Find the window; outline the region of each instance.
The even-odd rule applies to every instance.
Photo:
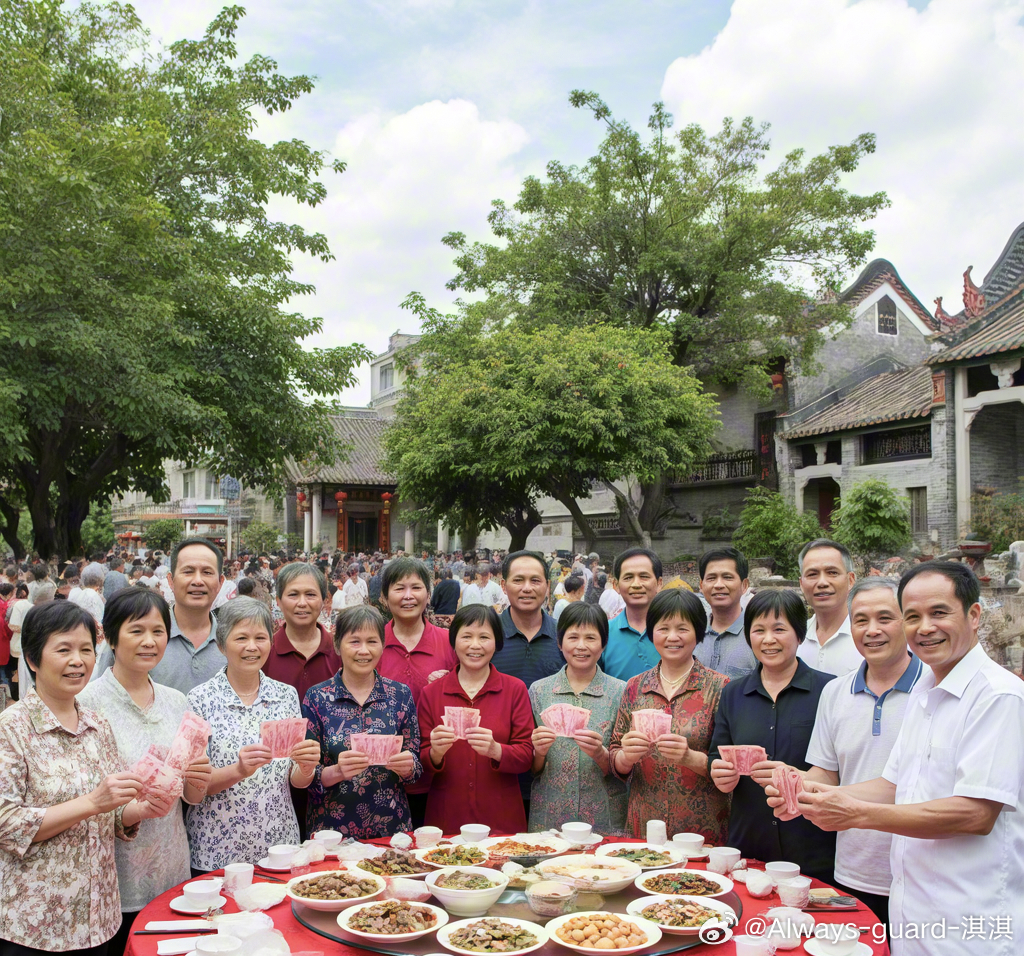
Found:
[[[863,438],[863,449],[862,464],[874,464],[888,461],[919,458],[927,458],[931,456],[931,432],[930,425],[919,427],[894,429],[865,434]]]
[[[193,470],[183,472],[182,477],[183,484],[182,497],[186,499],[195,499],[197,496],[197,472]]]
[[[384,391],[393,387],[394,383],[394,363],[385,365],[380,367],[380,390]]]
[[[206,499],[214,499],[220,497],[220,484],[219,477],[210,469],[205,472],[204,492],[203,497]]]
[[[928,530],[927,499],[927,488],[923,487],[907,488],[910,505],[910,516],[912,532],[916,534],[927,534]]]
[[[877,330],[879,334],[893,335],[897,335],[898,330],[897,319],[897,310],[894,302],[888,295],[884,295],[877,303]]]

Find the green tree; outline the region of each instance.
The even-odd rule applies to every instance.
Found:
[[[883,479],[866,479],[842,495],[841,502],[832,519],[832,537],[856,553],[897,553],[912,541],[912,532],[908,501]]]
[[[180,540],[184,538],[185,529],[184,521],[175,519],[161,519],[145,525],[143,535],[147,547],[151,550],[160,550],[167,552]]]
[[[97,502],[83,522],[81,528],[81,544],[84,554],[90,554],[100,551],[106,551],[115,544],[115,528],[112,520],[110,500]]]
[[[529,332],[513,324],[501,330],[487,327],[477,306],[465,306],[457,316],[444,316],[426,307],[421,296],[411,295],[404,305],[419,313],[424,337],[402,357],[413,373],[383,439],[384,466],[396,476],[403,500],[421,503],[420,517],[484,529],[503,526],[512,534],[512,548],[523,547],[531,530],[541,523],[535,500],[547,494],[563,503],[583,529],[590,528],[577,499],[588,497],[595,483],[614,492],[630,535],[637,541],[650,541],[635,500],[614,483],[631,476],[647,482],[668,474],[682,475],[711,449],[708,440],[716,426],[715,405],[689,370],[671,364],[668,335],[660,330],[595,325],[569,330],[547,325]]]
[[[0,0],[0,395],[8,409],[8,431],[0,455],[0,519],[23,500],[31,516],[36,548],[42,555],[78,553],[83,522],[93,502],[133,488],[165,497],[163,459],[205,463],[252,486],[279,488],[287,459],[333,461],[342,451],[329,425],[330,397],[353,381],[353,368],[369,355],[361,346],[306,350],[302,341],[321,330],[321,320],[292,311],[294,299],[313,290],[291,276],[296,253],[331,259],[325,236],[267,216],[271,197],[313,206],[323,201],[325,155],[296,140],[266,145],[253,136],[258,117],[286,110],[313,87],[309,76],[282,76],[273,60],[260,55],[238,64],[234,36],[244,12],[239,6],[222,9],[200,40],[176,42],[158,56],[130,5],[65,7],[49,0]]]
[[[996,492],[995,489],[982,491],[972,496],[970,530],[978,535],[979,539],[988,541],[992,544],[994,552],[1000,553],[1009,549],[1010,544],[1024,538],[1024,491],[1009,493]]]
[[[822,535],[822,529],[815,515],[808,512],[800,512],[779,493],[763,487],[755,487],[747,494],[740,518],[740,526],[733,536],[733,544],[751,559],[767,557],[773,558],[776,572],[787,577],[795,577],[798,573],[797,557],[804,544]]]
[[[283,534],[277,527],[261,521],[252,521],[239,533],[239,539],[242,544],[258,553],[276,551],[280,546],[277,539]]]

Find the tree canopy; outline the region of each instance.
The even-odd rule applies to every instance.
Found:
[[[331,460],[341,453],[326,422],[333,395],[353,381],[353,368],[369,356],[362,346],[304,350],[302,341],[321,329],[321,320],[293,311],[292,301],[314,290],[291,277],[294,254],[332,258],[325,236],[267,217],[272,196],[315,207],[327,194],[319,175],[329,166],[340,173],[344,166],[298,140],[266,145],[255,136],[258,117],[286,110],[314,85],[308,76],[284,76],[266,55],[239,64],[233,38],[244,12],[239,6],[222,9],[200,40],[181,40],[154,56],[148,35],[130,6],[84,4],[71,11],[50,0],[0,0],[0,396],[7,404],[7,439],[0,451],[0,513],[8,541],[17,537],[16,510],[23,501],[31,514],[36,549],[43,555],[76,553],[81,544],[81,525],[91,505],[130,488],[165,497],[163,459],[204,463],[249,485],[278,486],[288,458]]]

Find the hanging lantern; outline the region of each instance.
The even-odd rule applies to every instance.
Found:
[[[348,494],[343,491],[337,491],[334,496],[335,500],[339,503],[339,506],[343,506],[343,503],[347,500]]]
[[[296,500],[301,504],[306,501],[306,494],[300,490],[296,495]]]
[[[395,495],[388,492],[381,493],[381,497],[383,504],[383,510],[385,515],[389,514],[390,504]]]

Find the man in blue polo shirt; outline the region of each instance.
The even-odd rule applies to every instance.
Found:
[[[623,681],[651,669],[659,663],[660,657],[646,631],[646,615],[651,602],[661,588],[663,569],[661,559],[651,550],[637,547],[628,549],[615,557],[613,574],[618,583],[618,590],[625,603],[625,609],[609,623],[609,640],[601,661],[601,667],[605,673]]]

